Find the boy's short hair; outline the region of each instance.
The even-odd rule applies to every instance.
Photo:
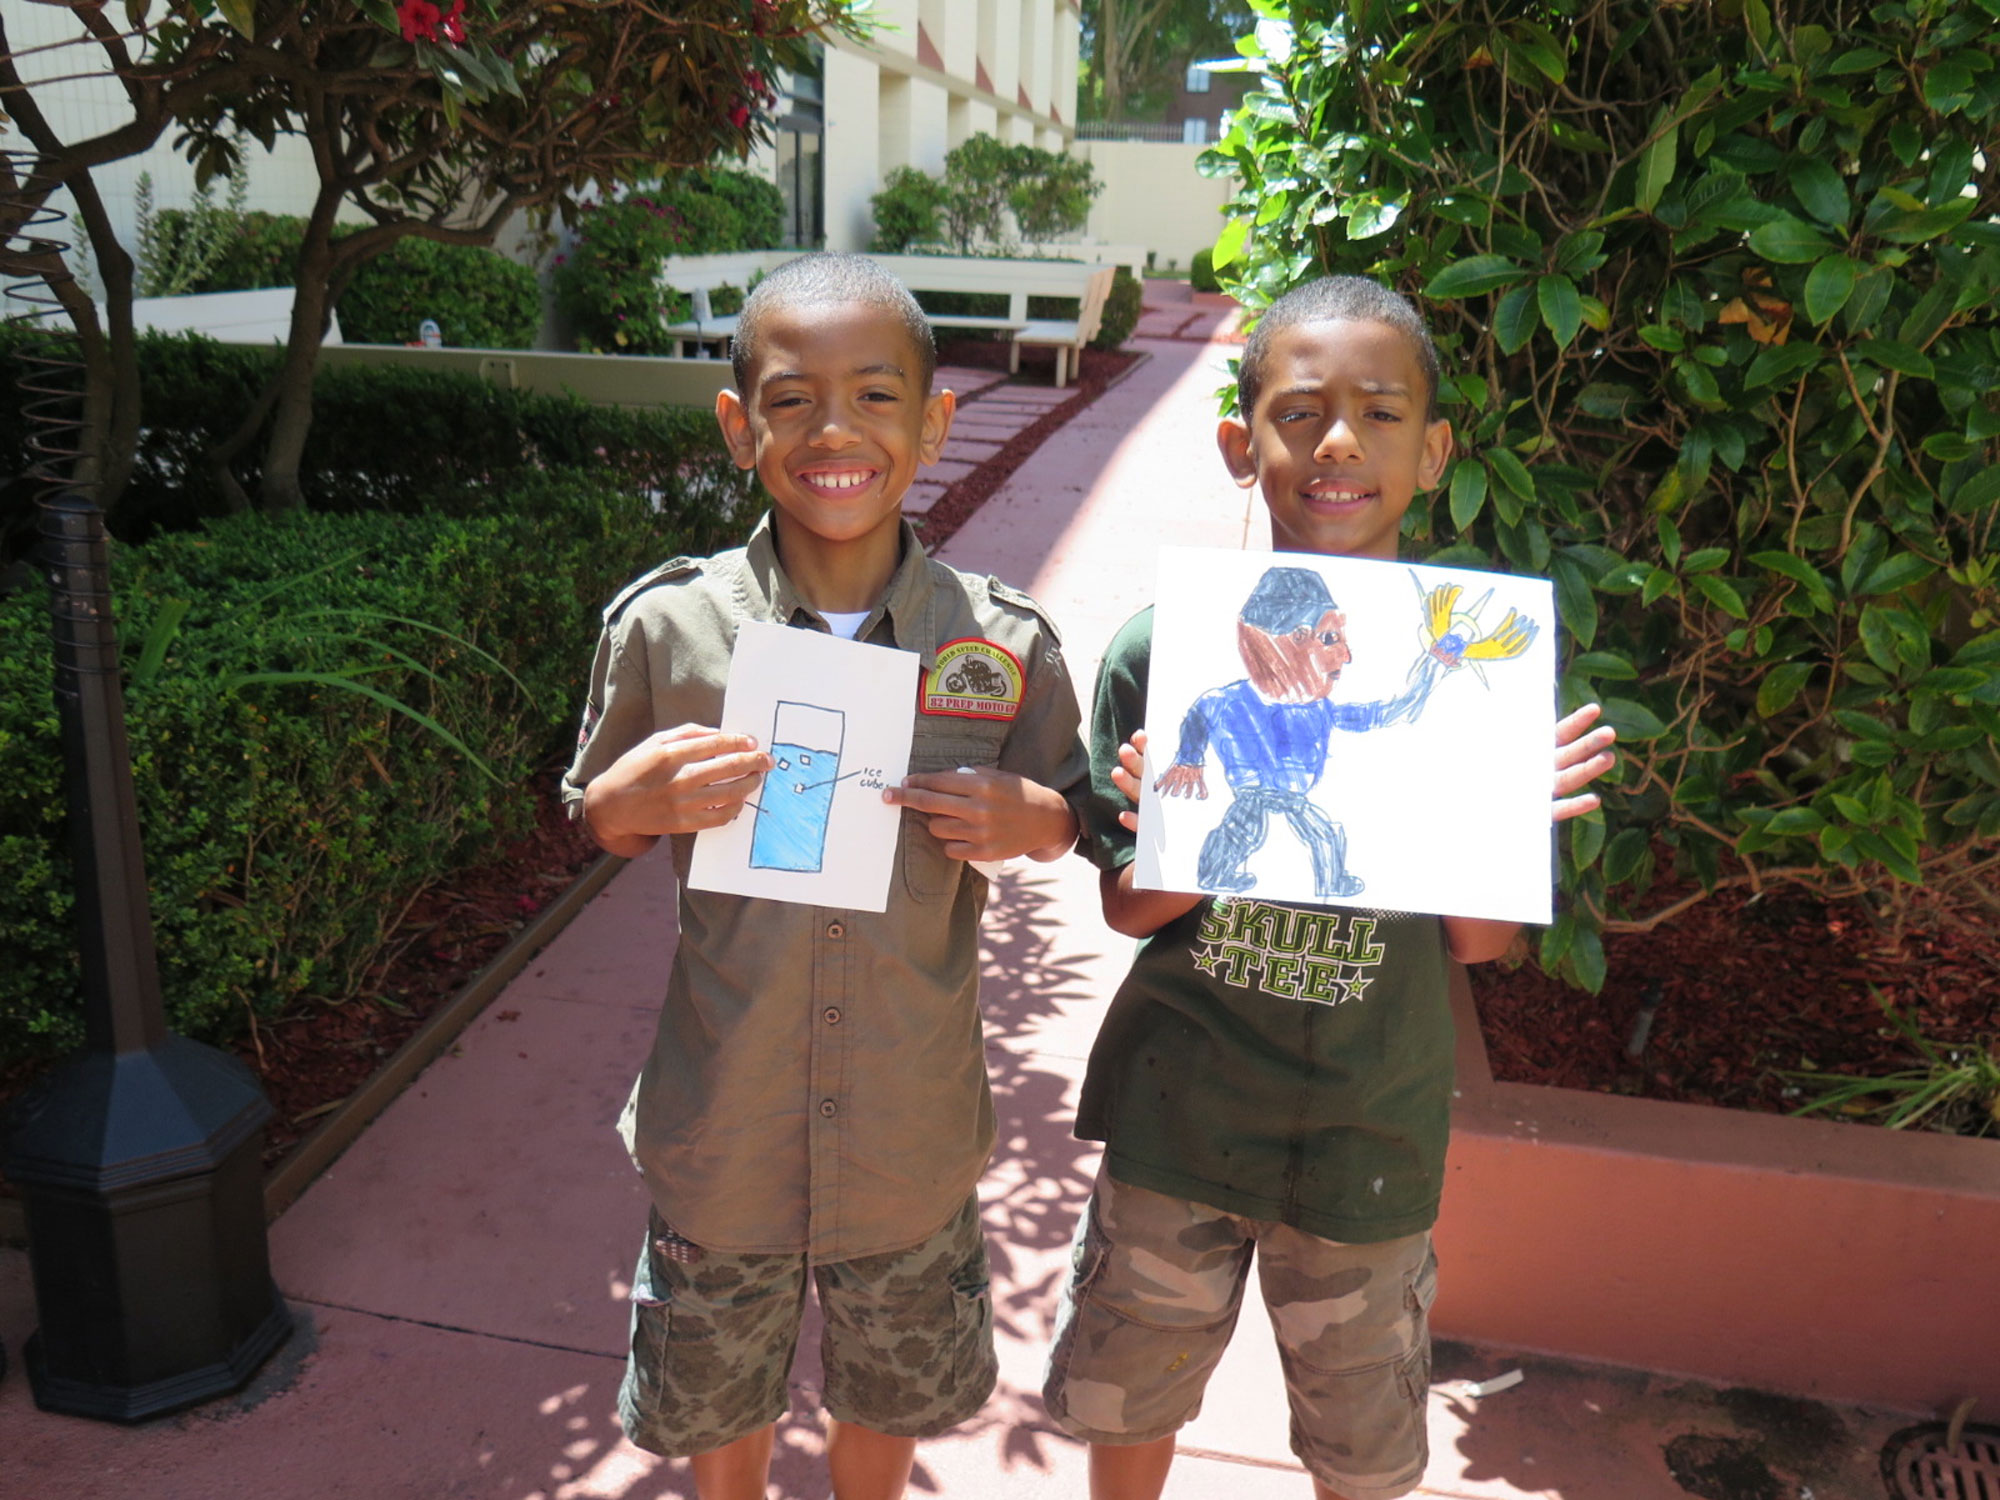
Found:
[[[1240,359],[1237,386],[1238,417],[1247,425],[1252,419],[1263,382],[1263,367],[1272,338],[1285,328],[1313,322],[1377,321],[1399,330],[1411,341],[1427,386],[1426,421],[1436,421],[1440,362],[1436,347],[1420,313],[1408,298],[1367,277],[1342,275],[1316,279],[1285,294],[1261,315],[1249,336]]]
[[[872,306],[901,321],[919,355],[923,394],[929,394],[936,365],[935,341],[927,317],[908,288],[867,256],[824,250],[802,255],[775,268],[750,291],[742,306],[732,346],[732,374],[739,394],[749,395],[748,384],[759,355],[760,330],[763,319],[778,309],[858,303]]]

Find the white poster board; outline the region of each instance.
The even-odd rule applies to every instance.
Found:
[[[1148,742],[1134,883],[1139,888],[1241,894],[1291,902],[1547,923],[1551,918],[1555,643],[1553,590],[1545,579],[1301,554],[1161,548],[1146,718]]]
[[[738,631],[719,727],[723,732],[747,734],[777,760],[760,789],[732,822],[696,837],[688,883],[690,888],[864,911],[885,910],[902,812],[882,799],[883,789],[899,784],[908,770],[920,660],[917,654],[764,622],[745,622]]]

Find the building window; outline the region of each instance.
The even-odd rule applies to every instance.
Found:
[[[1210,92],[1211,76],[1208,70],[1199,63],[1190,63],[1187,69],[1184,84],[1184,91],[1191,94],[1204,94]]]
[[[777,182],[785,203],[785,245],[790,248],[816,248],[824,242],[823,134],[824,114],[820,53],[816,49],[813,69],[791,75],[775,126]]]

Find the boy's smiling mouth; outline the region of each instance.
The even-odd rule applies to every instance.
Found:
[[[1302,497],[1309,506],[1317,510],[1339,509],[1371,503],[1379,498],[1378,492],[1359,483],[1348,480],[1313,480],[1304,485],[1301,490]]]
[[[844,468],[836,470],[814,470],[801,472],[797,477],[800,483],[822,493],[845,494],[864,488],[877,477],[880,471],[873,468]]]

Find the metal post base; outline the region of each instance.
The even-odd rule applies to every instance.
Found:
[[[230,1394],[242,1388],[293,1330],[291,1316],[274,1286],[270,1290],[271,1310],[262,1323],[223,1361],[162,1379],[126,1387],[63,1376],[47,1370],[40,1332],[30,1336],[23,1349],[24,1366],[38,1407],[47,1411],[130,1424],[161,1417]]]

